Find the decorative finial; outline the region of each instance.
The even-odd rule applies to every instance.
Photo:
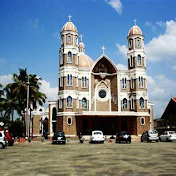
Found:
[[[137,20],[135,18],[134,21],[134,25],[136,25]]]
[[[71,21],[71,17],[73,16],[69,15],[68,17],[70,22]]]
[[[104,46],[100,48],[103,50],[103,56],[105,52],[105,50],[106,48]]]
[[[84,36],[81,34],[80,34],[79,38],[80,36],[80,41],[82,42]]]

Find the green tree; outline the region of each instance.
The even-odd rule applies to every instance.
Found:
[[[4,120],[10,121],[10,118],[13,123],[14,116],[14,112],[15,110],[18,111],[18,101],[16,96],[13,92],[13,91],[10,87],[6,86],[4,89],[4,91],[5,97],[3,102],[4,118],[3,116]]]

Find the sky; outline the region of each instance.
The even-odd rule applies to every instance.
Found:
[[[127,33],[134,24],[134,19],[137,19],[137,24],[141,29],[145,38],[145,49],[147,61],[147,74],[149,99],[154,105],[154,118],[160,118],[166,107],[171,97],[176,97],[176,0],[86,0],[0,0],[0,83],[4,85],[12,81],[12,73],[18,73],[18,68],[27,68],[28,73],[36,74],[42,78],[42,85],[41,89],[47,96],[49,100],[56,100],[58,88],[58,71],[60,39],[60,32],[63,26],[68,20],[68,15],[72,16],[72,22],[76,25],[78,32],[84,36],[83,41],[86,47],[86,53],[95,61],[102,53],[101,47],[106,46],[105,54],[112,59],[119,69],[126,69],[127,61],[126,53],[127,49]]]

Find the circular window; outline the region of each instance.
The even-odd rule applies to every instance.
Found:
[[[140,120],[141,125],[145,125],[145,118],[143,117],[141,117]]]
[[[106,96],[106,91],[104,90],[100,90],[99,93],[99,97],[101,98],[105,98]]]
[[[67,119],[67,124],[70,125],[72,124],[72,119],[73,118],[69,117]]]

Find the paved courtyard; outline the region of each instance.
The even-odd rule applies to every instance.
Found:
[[[176,142],[172,143],[161,142],[157,143],[148,143],[134,142],[131,144],[118,144],[114,143],[96,144],[90,144],[86,141],[83,145],[77,142],[70,142],[65,145],[52,145],[48,142],[34,142],[30,143],[20,143],[16,144],[12,147],[8,147],[5,149],[0,150],[0,176],[11,176],[16,175],[20,176],[25,175],[34,176],[63,175],[87,175],[91,176],[98,175],[104,176],[109,175],[121,175],[128,176],[137,175],[141,176],[156,175],[164,176],[169,175],[176,175]]]

